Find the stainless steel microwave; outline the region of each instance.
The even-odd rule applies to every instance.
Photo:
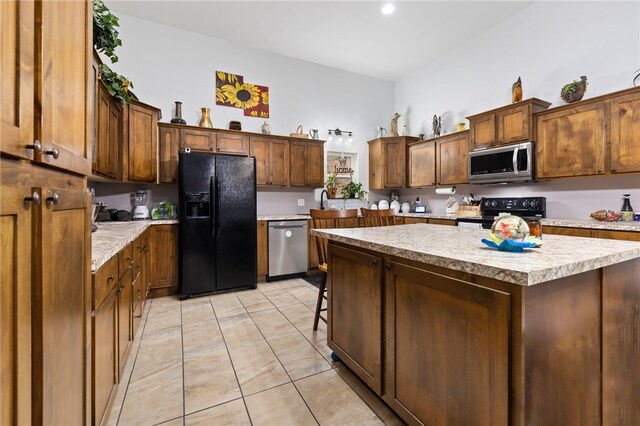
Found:
[[[470,152],[468,156],[468,174],[470,183],[492,183],[515,182],[529,181],[534,180],[534,149],[533,142],[527,142],[519,144],[478,150]]]

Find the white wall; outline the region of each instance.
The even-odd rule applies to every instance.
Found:
[[[388,123],[393,112],[394,87],[392,83],[300,60],[240,46],[231,42],[155,23],[130,16],[118,14],[120,21],[120,34],[123,44],[117,51],[120,60],[111,67],[132,80],[135,94],[143,101],[161,108],[164,121],[168,122],[174,116],[174,101],[183,101],[183,117],[190,125],[198,125],[201,107],[211,107],[214,128],[227,128],[230,120],[241,120],[243,130],[259,132],[263,119],[244,116],[241,109],[215,105],[215,71],[219,70],[243,75],[246,82],[269,86],[271,124],[272,134],[287,135],[293,132],[300,123],[305,129],[320,128],[320,137],[326,140],[328,128],[337,128],[354,131],[354,144],[345,150],[359,153],[360,179],[368,187],[368,148],[366,141],[374,137],[376,126]],[[258,196],[258,214],[298,212],[297,198],[307,198],[304,211],[316,206],[314,190],[305,190],[276,192],[260,190]],[[343,149],[327,142],[324,149],[334,151]]]
[[[591,97],[631,87],[633,74],[640,66],[640,2],[538,2],[461,46],[409,73],[396,83],[396,110],[403,114],[411,134],[432,133],[431,122],[434,114],[443,115],[443,128],[448,134],[466,116],[509,104],[511,100],[511,85],[520,75],[523,83],[524,98],[537,97],[559,105],[564,103],[559,96],[561,86],[586,74],[590,83],[586,96]],[[549,217],[586,217],[588,213],[601,208],[619,210],[622,204],[621,197],[623,192],[632,192],[632,205],[640,211],[640,175],[619,177],[600,177],[556,180],[542,183],[499,186],[461,186],[459,191],[489,196],[547,196]],[[431,190],[407,190],[400,192],[413,200],[418,193],[432,199],[432,209],[437,212],[444,211],[443,197],[436,197]],[[388,193],[376,192],[372,198],[386,197]]]

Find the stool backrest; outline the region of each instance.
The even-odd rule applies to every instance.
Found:
[[[313,222],[313,229],[350,228],[358,227],[358,209],[336,210],[327,210],[311,209],[310,212]],[[315,236],[317,248],[319,264],[323,264],[327,263],[327,247],[328,241],[324,238]]]
[[[396,225],[396,219],[395,210],[392,209],[374,210],[363,208],[361,208],[361,212],[363,217],[365,226],[370,227],[385,226]]]

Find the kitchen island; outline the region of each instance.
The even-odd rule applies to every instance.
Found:
[[[543,247],[520,253],[497,252],[479,242],[486,230],[419,224],[389,227],[310,231],[329,240],[329,267],[328,344],[354,372],[408,423],[436,425],[640,425],[640,242],[545,235]]]

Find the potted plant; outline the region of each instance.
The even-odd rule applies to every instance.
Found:
[[[345,200],[349,198],[356,198],[364,201],[364,197],[366,196],[367,192],[362,188],[362,184],[351,181],[342,189],[342,196]]]
[[[325,183],[327,189],[328,197],[329,198],[336,198],[336,196],[338,181],[337,175],[338,174],[334,173],[327,177],[327,179]]]

